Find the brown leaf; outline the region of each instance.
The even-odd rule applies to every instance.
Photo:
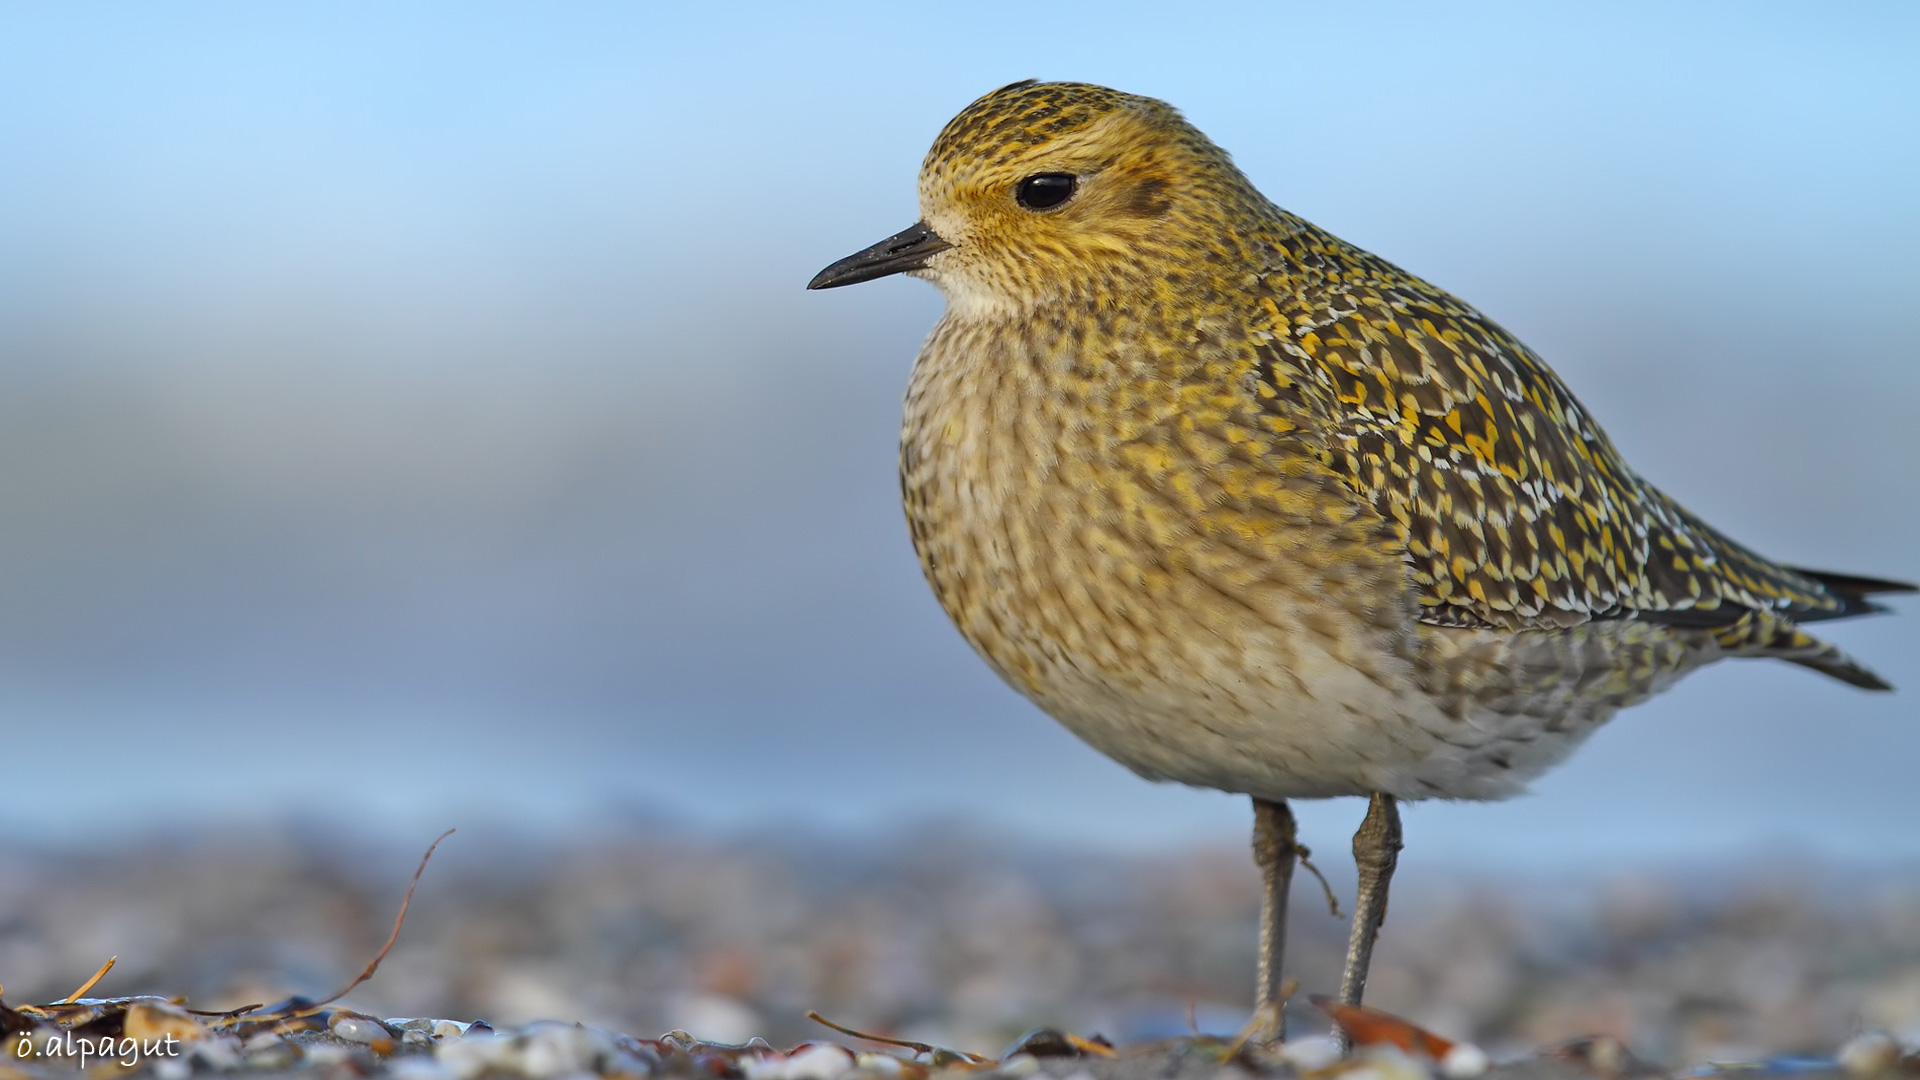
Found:
[[[1309,1000],[1338,1024],[1356,1046],[1391,1044],[1407,1052],[1439,1061],[1453,1048],[1454,1043],[1390,1014],[1362,1006],[1346,1005],[1324,995],[1311,995]]]

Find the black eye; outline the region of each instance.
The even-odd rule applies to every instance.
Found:
[[[1052,173],[1032,176],[1020,182],[1016,191],[1016,198],[1020,205],[1030,210],[1045,210],[1061,205],[1073,195],[1077,184],[1077,178],[1070,174]]]

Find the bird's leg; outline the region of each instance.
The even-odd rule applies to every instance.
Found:
[[[1359,1005],[1362,999],[1375,940],[1386,913],[1389,885],[1402,845],[1402,833],[1395,797],[1377,793],[1371,797],[1369,809],[1353,841],[1353,852],[1358,870],[1358,889],[1352,928],[1339,1001],[1348,1005]],[[1347,1040],[1345,1034],[1335,1031],[1344,1048]]]
[[[1280,993],[1285,942],[1287,901],[1298,848],[1295,819],[1286,801],[1269,801],[1254,797],[1253,855],[1262,878],[1262,899],[1259,929],[1259,953],[1252,1037],[1260,1043],[1276,1043],[1285,1038],[1284,1003]]]

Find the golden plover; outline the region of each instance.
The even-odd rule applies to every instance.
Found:
[[[1022,81],[972,103],[940,132],[919,173],[920,223],[823,270],[808,287],[830,288],[902,272],[932,280],[948,303],[914,365],[905,405],[900,471],[909,526],[926,578],[963,635],[1002,677],[1082,738],[1142,776],[1249,794],[1255,807],[1254,848],[1264,885],[1256,1016],[1265,1038],[1278,1037],[1284,904],[1298,847],[1287,799],[1361,795],[1372,800],[1353,847],[1361,876],[1341,1000],[1359,1003],[1401,840],[1396,799],[1502,799],[1566,756],[1605,719],[1722,656],[1780,657],[1869,690],[1888,684],[1800,625],[1877,610],[1869,594],[1911,590],[1909,585],[1778,565],[1714,530],[1634,473],[1562,382],[1523,344],[1464,302],[1272,205],[1214,144],[1165,103],[1090,85]]]

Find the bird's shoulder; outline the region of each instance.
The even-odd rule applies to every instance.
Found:
[[[1531,349],[1473,308],[1387,262],[1301,223],[1274,244],[1254,300],[1260,398],[1277,425],[1311,433],[1322,460],[1396,529],[1402,540],[1423,623],[1523,628],[1630,615],[1704,626],[1725,626],[1758,609],[1797,619],[1845,614],[1848,602],[1806,576],[1764,559],[1715,531],[1635,474],[1567,387]]]

